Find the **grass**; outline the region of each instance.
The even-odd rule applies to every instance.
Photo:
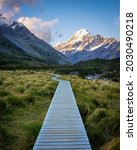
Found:
[[[0,117],[1,121],[0,126],[0,149],[28,150],[32,148],[35,142],[37,136],[41,127],[42,123],[47,111],[53,95],[57,85],[57,82],[51,80],[51,76],[46,74],[46,72],[27,71],[23,70],[25,71],[0,71]]]
[[[88,136],[93,149],[96,150],[119,150],[120,123],[120,89],[119,84],[120,83],[111,81],[103,80],[86,80],[79,76],[73,76],[69,75],[71,76],[64,76],[63,78],[70,80],[73,88],[74,94],[76,98],[79,109],[86,129],[87,131]]]
[[[51,80],[51,76],[44,71],[32,71],[25,70],[23,71],[0,71],[0,117],[1,121],[0,126],[0,149],[28,150],[32,149],[33,145],[41,127],[44,118],[48,109],[50,103],[55,91],[56,87],[58,83]],[[80,76],[72,75],[64,75],[63,78],[69,80],[71,83],[77,102],[87,133],[91,144],[94,150],[119,150],[120,115],[119,100],[120,91],[119,82],[115,82],[106,80],[88,80],[84,79]]]

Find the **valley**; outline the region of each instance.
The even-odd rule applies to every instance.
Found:
[[[51,70],[44,71],[24,70],[19,70],[13,71],[0,71],[0,117],[1,121],[0,130],[0,147],[3,149],[8,149],[21,150],[32,149],[38,134],[47,111],[53,95],[57,86],[57,82],[52,80],[52,76],[48,74]],[[98,149],[106,150],[111,147],[113,149],[119,149],[119,128],[120,118],[119,113],[120,109],[119,104],[119,93],[120,91],[119,86],[119,82],[115,82],[107,80],[86,80],[79,76],[75,75],[63,75],[62,78],[70,81],[72,86],[83,121],[91,144],[94,150],[100,150]]]
[[[0,117],[1,121],[0,126],[0,149],[23,150],[30,150],[32,149],[48,109],[58,83],[52,80],[52,76],[50,73],[60,74],[62,79],[70,81],[77,103],[87,133],[91,144],[94,150],[106,150],[110,149],[119,150],[120,142],[120,88],[119,81],[120,83],[120,41],[114,38],[107,38],[100,35],[93,35],[86,29],[81,29],[75,32],[69,40],[63,43],[57,44],[53,47],[49,44],[36,36],[26,28],[23,24],[16,21],[11,21],[0,15]]]

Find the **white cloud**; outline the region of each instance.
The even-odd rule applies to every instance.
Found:
[[[56,19],[56,18],[49,21],[45,21],[39,18],[33,17],[29,18],[31,17],[21,17],[16,21],[18,21],[22,23],[33,33],[40,38],[48,42],[50,42],[52,41],[51,28],[57,24],[58,23],[58,19]],[[1,14],[7,18],[8,19],[13,19],[14,16],[20,13],[21,13],[21,9],[22,5],[31,5],[37,2],[39,0],[0,0],[0,14]]]
[[[30,31],[40,38],[47,42],[51,42],[52,40],[51,28],[55,26],[58,22],[58,19],[56,18],[52,20],[48,21],[45,21],[39,18],[33,17],[32,18],[28,17],[22,17],[17,20],[17,21],[24,24]]]
[[[21,11],[21,6],[24,4],[31,5],[37,1],[35,0],[0,0],[0,13],[4,14],[2,15],[10,19],[11,18],[15,15]]]
[[[16,7],[20,7],[24,4],[28,4],[28,5],[32,4],[36,2],[36,0],[0,0],[0,9],[2,9],[4,7],[11,8],[15,8],[16,10]]]
[[[10,19],[16,14],[14,12],[10,11],[3,13],[2,15],[8,19]]]

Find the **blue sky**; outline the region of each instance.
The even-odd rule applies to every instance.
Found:
[[[50,22],[54,20],[53,26],[48,28],[48,33],[49,33],[51,37],[50,43],[53,44],[60,42],[66,41],[73,33],[82,28],[85,28],[89,30],[93,35],[98,34],[100,34],[106,37],[114,37],[118,39],[119,39],[119,19],[120,13],[119,6],[120,8],[119,0],[28,0],[28,2],[26,3],[20,1],[19,8],[20,6],[20,11],[13,16],[13,18],[17,19],[21,17],[26,17],[33,18],[31,17],[39,18],[44,22]],[[17,0],[9,0],[12,1],[16,1],[17,4]],[[34,31],[35,33],[35,30],[31,30]]]

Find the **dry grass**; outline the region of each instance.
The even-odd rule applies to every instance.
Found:
[[[110,148],[111,149],[119,150],[119,146],[120,118],[120,87],[118,82],[115,82],[103,80],[86,80],[80,77],[76,76],[64,76],[63,78],[70,80],[73,88],[74,94],[76,98],[78,106],[88,134],[90,142],[94,150],[104,149],[105,150],[109,149],[111,143],[113,143],[112,147]]]
[[[46,74],[46,72],[26,71],[0,71],[0,110],[1,108],[0,115],[1,122],[0,125],[0,149],[6,149],[23,150],[32,149],[33,145],[41,127],[42,123],[47,111],[53,95],[57,85],[57,82],[51,80],[51,76]]]

